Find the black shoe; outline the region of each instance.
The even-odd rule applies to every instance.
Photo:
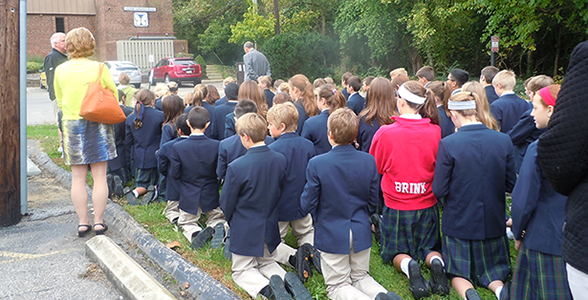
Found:
[[[107,174],[106,178],[107,182],[108,190],[108,194],[109,198],[112,198],[115,194],[115,190],[114,186],[113,175],[111,174]]]
[[[95,223],[94,226],[94,230],[97,236],[98,235],[102,235],[108,230],[108,226],[106,224],[102,223]],[[100,226],[103,228],[99,229],[96,229],[96,226]]]
[[[308,290],[303,284],[295,273],[291,272],[287,272],[285,276],[284,282],[286,290],[297,300],[312,300],[312,296]]]
[[[383,224],[382,218],[379,214],[375,213],[370,216],[370,223],[374,225],[374,235],[376,240],[379,245],[381,241],[381,235]]]
[[[306,246],[309,254],[309,260],[315,268],[319,274],[322,274],[321,263],[321,259],[320,252],[313,246],[308,243],[307,243],[302,246]]]
[[[440,260],[435,258],[431,263],[431,275],[430,284],[431,290],[433,294],[444,295],[448,295],[450,291],[450,286],[446,274],[446,272]]]
[[[198,233],[197,234],[193,239],[191,243],[191,248],[196,250],[204,246],[212,237],[214,230],[214,229],[210,227],[206,227],[206,228]]]
[[[390,300],[402,300],[402,299],[398,294],[393,291],[389,291],[385,294],[389,297]]]
[[[473,288],[471,288],[465,291],[467,292],[465,293],[466,297],[467,300],[482,300],[480,296],[477,291]]]
[[[124,195],[123,189],[124,189],[123,183],[120,177],[116,175],[114,177],[113,175],[114,187],[114,194],[118,197],[123,197]]]
[[[225,242],[223,250],[224,257],[229,260],[232,260],[232,254],[230,250],[230,239],[228,236],[225,240]]]
[[[91,232],[93,226],[85,224],[81,224],[79,225],[78,226],[78,235],[79,237],[83,237],[90,232]],[[80,229],[84,228],[87,230],[82,230]]]
[[[219,223],[214,226],[214,234],[211,241],[211,248],[215,249],[220,247],[222,244],[225,237],[224,223]]]
[[[419,264],[415,259],[411,259],[409,263],[409,274],[410,280],[409,278],[410,284],[409,289],[413,295],[416,300],[430,296],[429,285],[422,275]]]
[[[272,295],[271,299],[280,300],[292,300],[292,297],[291,297],[286,290],[284,282],[281,277],[277,275],[273,275],[270,277],[270,281],[269,285],[272,293]]]
[[[307,246],[305,246],[310,244],[304,244],[296,251],[295,255],[291,256],[289,261],[295,268],[298,274],[298,276],[301,282],[306,282],[308,278],[312,276],[312,271],[309,259],[310,254]]]
[[[126,194],[127,201],[129,204],[134,206],[138,204],[138,200],[135,196],[133,192],[129,187],[125,187],[124,190],[123,189],[125,196]]]
[[[511,282],[509,281],[507,282],[505,282],[502,290],[500,294],[500,296],[499,300],[510,300],[511,298],[510,292],[511,286]]]
[[[152,185],[151,185],[147,188],[147,192],[143,197],[141,201],[141,205],[146,205],[150,203],[156,195],[155,187]]]

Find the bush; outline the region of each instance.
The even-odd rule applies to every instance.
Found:
[[[195,59],[195,60],[201,67],[202,72],[202,76],[203,78],[207,76],[206,73],[206,67],[207,67],[206,63],[204,59],[201,55],[198,55]]]
[[[335,66],[339,64],[339,45],[338,41],[328,36],[324,36],[315,32],[305,33],[307,34],[287,33],[278,35],[264,43],[261,50],[267,57],[271,65],[272,75],[272,79],[286,79],[296,74],[303,74],[307,76],[311,82],[315,79],[324,77],[334,73]]]
[[[40,71],[43,67],[43,65],[37,62],[27,62],[27,73],[36,73]]]

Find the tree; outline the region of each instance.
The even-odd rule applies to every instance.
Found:
[[[272,15],[265,17],[258,14],[257,4],[251,3],[247,11],[244,15],[244,19],[236,24],[230,26],[231,30],[231,37],[229,38],[229,42],[241,44],[249,40],[257,42],[262,44],[266,39],[274,35],[275,31],[275,20]]]

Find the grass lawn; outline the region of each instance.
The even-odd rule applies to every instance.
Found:
[[[131,206],[122,200],[115,199],[122,207],[159,240],[166,244],[177,241],[182,245],[175,250],[187,259],[245,299],[250,298],[244,290],[235,285],[231,277],[231,262],[224,258],[222,249],[211,249],[209,245],[197,251],[190,249],[190,244],[179,230],[168,221],[163,214],[165,203],[157,203],[144,206]],[[390,264],[384,263],[379,254],[379,246],[374,242],[371,249],[370,274],[387,289],[395,291],[404,299],[413,299],[412,295],[408,289],[409,282],[406,276],[398,271]],[[57,125],[37,125],[28,127],[28,138],[40,140],[40,146],[53,160],[58,165],[69,171],[69,167],[64,165],[60,154],[57,150],[58,144]],[[306,284],[314,299],[327,299],[323,276],[315,272]],[[452,289],[450,295],[444,297],[433,295],[426,299],[442,299],[461,300],[456,291]],[[477,289],[483,299],[496,300],[494,293],[484,288]],[[514,243],[510,241],[512,270],[515,265],[517,252],[514,248]],[[426,279],[430,278],[429,269],[422,263],[423,274]],[[285,241],[291,245],[296,244],[293,238],[289,234]],[[90,186],[92,177],[88,174]],[[510,204],[510,198],[507,198],[507,204]],[[285,268],[289,271],[294,271],[290,268]]]

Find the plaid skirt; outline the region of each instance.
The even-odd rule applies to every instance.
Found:
[[[405,254],[410,255],[413,259],[425,260],[428,254],[433,251],[441,251],[441,246],[438,205],[432,207],[420,210],[414,210],[404,211],[391,209],[385,206],[383,210],[383,223],[381,247],[380,248],[381,255],[384,261],[392,261],[397,254]]]
[[[512,300],[529,299],[572,299],[571,292],[568,284],[566,266],[565,262],[561,256],[551,255],[528,249],[523,243],[519,252],[516,265],[514,272],[512,290],[511,294]]]
[[[138,187],[148,188],[151,185],[156,186],[159,181],[159,174],[160,174],[157,168],[153,168],[145,169],[135,168],[135,188]]]
[[[474,285],[481,285],[487,287],[491,282],[496,280],[505,281],[510,272],[510,261],[508,240],[506,235],[495,239],[475,240],[469,240],[450,237],[444,234],[443,241],[443,258],[445,262],[447,274],[451,277],[461,277],[467,279]]]

